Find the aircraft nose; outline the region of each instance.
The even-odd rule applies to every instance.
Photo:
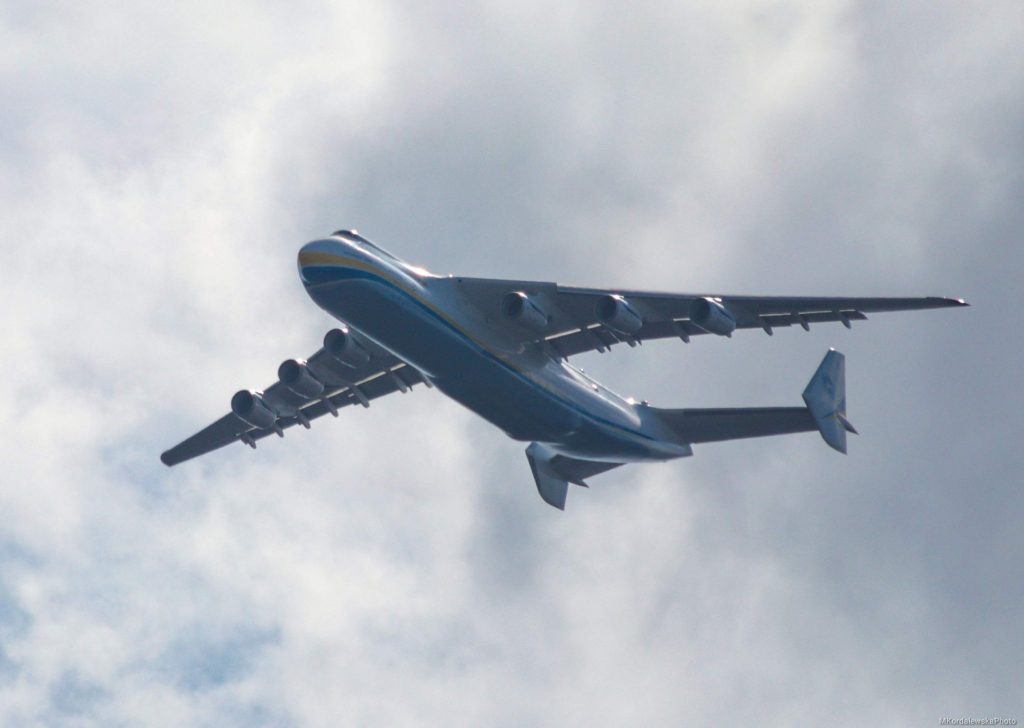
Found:
[[[326,266],[337,265],[341,257],[342,247],[336,240],[316,240],[302,246],[298,252],[297,261],[299,275],[304,285],[310,285],[318,282],[315,271]]]
[[[314,251],[314,243],[308,243],[300,247],[297,258],[297,265],[300,278],[304,285],[308,285],[310,282],[306,274],[305,269],[312,260],[313,256],[311,255]]]

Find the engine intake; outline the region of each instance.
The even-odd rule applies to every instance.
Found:
[[[501,303],[501,311],[504,316],[527,328],[542,334],[548,328],[549,318],[546,312],[542,309],[522,291],[512,291],[503,296]]]
[[[231,398],[231,412],[243,422],[253,427],[261,429],[269,429],[275,425],[277,418],[276,414],[265,402],[259,394],[250,390],[240,390]]]
[[[598,300],[596,306],[596,314],[601,323],[614,331],[631,336],[636,334],[643,326],[643,319],[629,304],[622,295],[605,295]]]
[[[295,394],[306,399],[314,399],[320,396],[324,390],[324,385],[314,376],[305,363],[292,359],[282,362],[278,370],[278,378],[282,385]]]
[[[357,368],[363,366],[369,362],[370,354],[357,342],[354,332],[346,329],[333,329],[326,334],[323,343],[324,349],[338,362],[350,368]]]
[[[695,299],[690,308],[690,320],[699,327],[711,333],[722,336],[730,336],[737,326],[735,318],[721,302],[711,298],[704,297]]]

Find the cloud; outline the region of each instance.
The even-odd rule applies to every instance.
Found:
[[[617,7],[588,4],[292,6],[4,6],[0,58],[0,208],[6,257],[1,276],[4,379],[0,547],[0,715],[5,725],[594,724],[708,722],[787,725],[799,720],[921,722],[961,713],[1020,715],[1021,515],[1016,317],[1021,225],[1022,44],[1016,5],[737,3]],[[562,515],[539,502],[521,447],[436,392],[419,389],[248,452],[232,448],[170,471],[157,461],[158,452],[224,411],[233,390],[268,383],[279,360],[313,351],[331,320],[307,300],[293,269],[298,244],[341,226],[356,226],[398,254],[439,272],[658,289],[738,292],[966,295],[973,309],[875,317],[863,325],[650,346],[580,359],[589,372],[618,389],[669,406],[793,404],[825,347],[839,345],[849,356],[850,416],[863,433],[843,460],[809,436],[706,446],[687,462],[617,469],[572,492]]]

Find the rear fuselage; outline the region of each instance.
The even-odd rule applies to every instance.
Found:
[[[613,462],[662,460],[690,455],[690,446],[680,443],[648,407],[618,396],[561,359],[552,358],[540,344],[522,342],[509,327],[466,304],[459,295],[454,278],[437,276],[402,262],[351,232],[304,245],[299,255],[300,277],[314,301],[329,313],[419,371],[441,391],[506,432],[516,440],[541,442],[566,455]]]

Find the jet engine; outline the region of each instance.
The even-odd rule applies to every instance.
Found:
[[[706,331],[722,336],[730,336],[737,326],[735,318],[721,302],[711,298],[704,297],[695,299],[690,308],[690,320],[695,324]]]
[[[325,335],[323,347],[336,361],[350,368],[358,368],[368,363],[371,355],[357,342],[354,332],[346,329],[333,329]]]
[[[596,305],[596,313],[599,320],[606,326],[614,331],[631,336],[637,333],[643,327],[643,319],[629,304],[622,295],[607,295],[600,298]]]
[[[542,333],[546,330],[549,322],[549,316],[534,302],[530,299],[526,293],[519,291],[512,291],[503,296],[501,303],[501,311],[504,316],[531,330]]]
[[[255,428],[266,429],[273,427],[277,419],[276,413],[267,405],[259,394],[250,390],[240,390],[231,398],[231,409],[234,415],[243,422]]]
[[[295,394],[306,399],[314,399],[320,396],[324,389],[324,385],[314,376],[305,363],[292,359],[282,362],[278,370],[278,378],[282,385]]]

